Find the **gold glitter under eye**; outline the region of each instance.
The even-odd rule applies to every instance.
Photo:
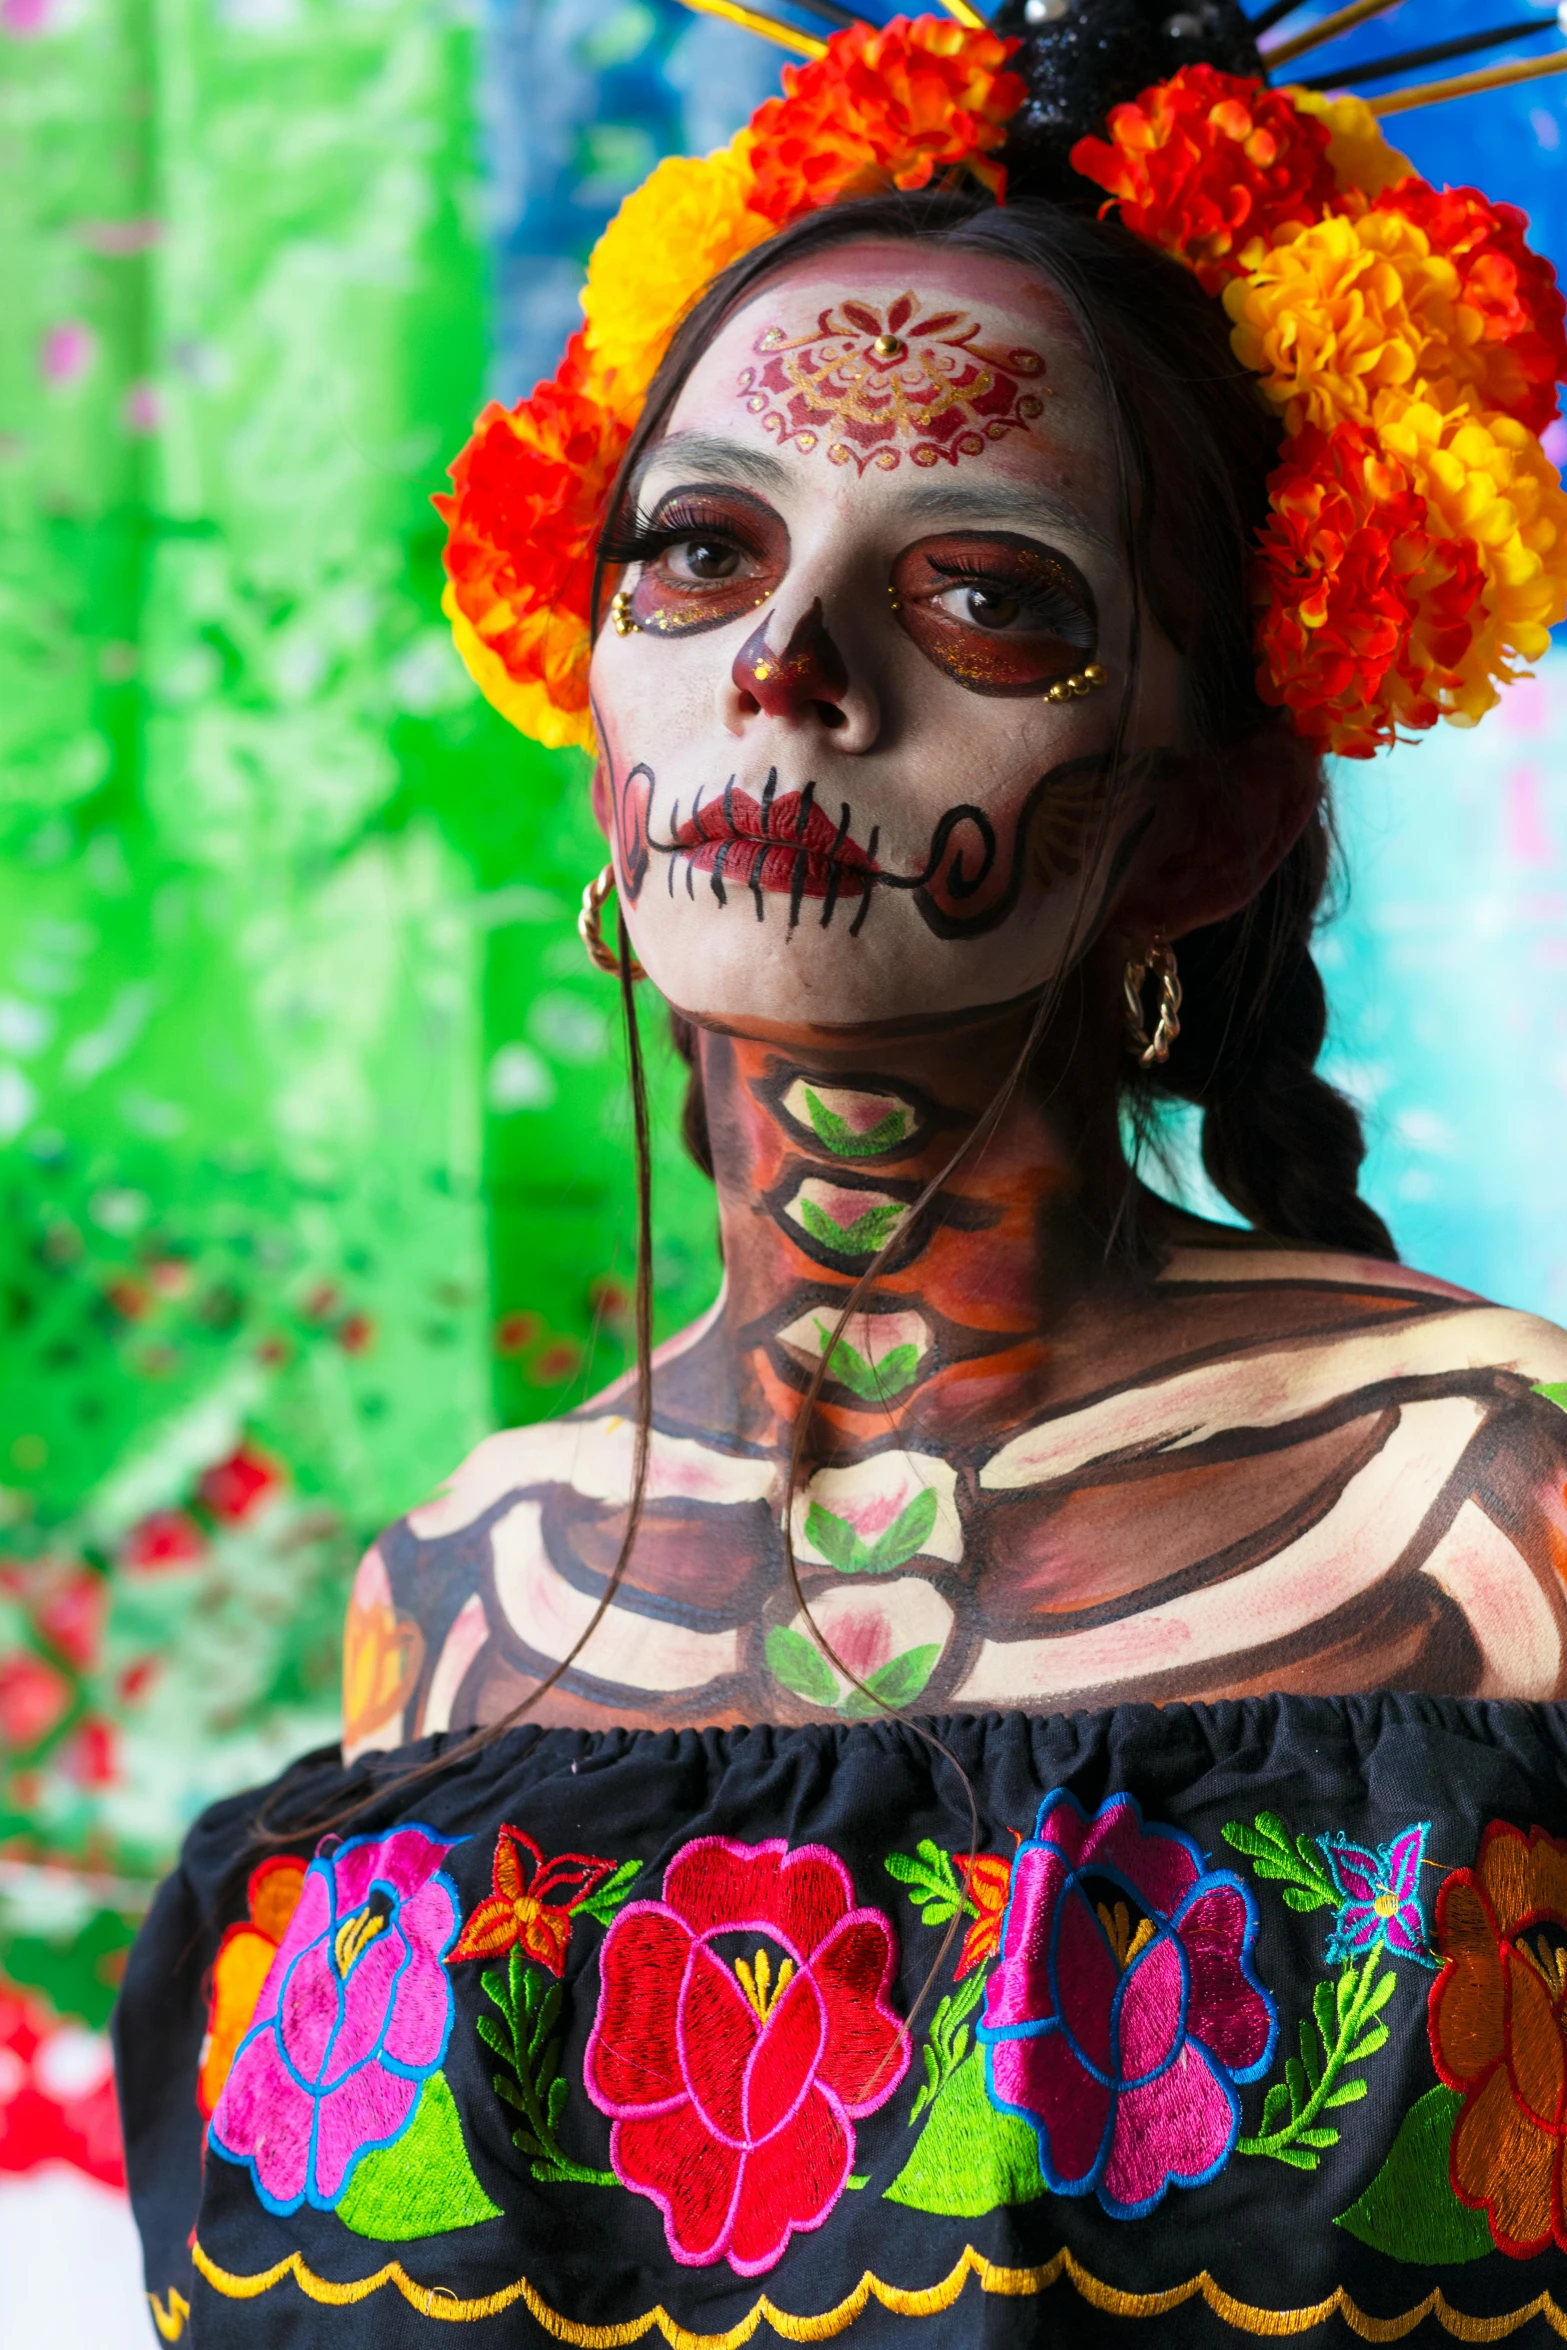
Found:
[[[930,538],[903,552],[894,566],[888,592],[895,618],[926,658],[968,691],[993,695],[1043,694],[1092,667],[1097,628],[1091,591],[1067,559],[1012,534],[982,534]],[[1000,604],[1013,603],[1025,625],[986,627],[981,617],[965,617],[960,605],[965,589]]]

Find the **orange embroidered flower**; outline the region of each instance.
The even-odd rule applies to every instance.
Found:
[[[953,1980],[959,1980],[995,1955],[999,1948],[1004,1915],[1010,1890],[1011,1862],[994,1854],[978,1854],[971,1860],[967,1854],[953,1854],[953,1861],[964,1887],[965,1897],[978,1913],[965,1934]]]
[[[1472,636],[1472,612],[1483,581],[1474,544],[1442,532],[1409,470],[1386,456],[1374,432],[1361,423],[1343,423],[1329,435],[1312,426],[1289,444],[1284,463],[1270,481],[1271,515],[1261,537],[1255,572],[1259,617],[1260,691],[1265,700],[1290,708],[1299,732],[1339,755],[1366,757],[1395,738],[1397,725],[1428,727],[1443,713],[1434,691],[1453,685]]]
[[[991,158],[1003,141],[1006,124],[1027,92],[1022,79],[1005,68],[1018,43],[938,16],[896,19],[881,29],[861,23],[833,37],[820,60],[783,69],[785,97],[764,102],[752,119],[753,207],[775,226],[849,195],[895,186],[923,188],[940,172],[962,165],[1000,197],[1005,173]]]
[[[1464,2096],[1451,2143],[1450,2179],[1459,2201],[1484,2213],[1498,2248],[1519,2258],[1538,2254],[1553,2240],[1567,2248],[1562,2174],[1567,2095],[1567,1845],[1536,1828],[1528,1834],[1496,1821],[1485,1829],[1475,1867],[1450,1874],[1436,1898],[1434,1940],[1444,1965],[1430,1992],[1428,2022],[1433,2061],[1443,2082]]]
[[[1527,216],[1514,206],[1492,203],[1476,190],[1463,188],[1438,192],[1422,179],[1410,175],[1378,196],[1376,210],[1395,212],[1416,228],[1455,269],[1462,348],[1455,355],[1461,380],[1475,384],[1485,405],[1510,415],[1536,435],[1543,433],[1557,412],[1556,386],[1567,377],[1567,308],[1551,263],[1526,245]]]
[[[1186,68],[1110,113],[1108,140],[1084,138],[1070,152],[1073,167],[1107,191],[1130,230],[1188,263],[1211,294],[1242,267],[1241,248],[1256,239],[1267,241],[1289,224],[1307,225],[1321,218],[1337,187],[1328,159],[1329,126],[1261,82],[1200,65]]]
[[[516,1947],[557,1976],[562,1976],[574,1911],[591,1896],[616,1865],[610,1860],[570,1852],[546,1861],[537,1842],[520,1829],[503,1824],[497,1838],[492,1865],[492,1892],[471,1911],[448,1962],[495,1957]]]
[[[239,2046],[249,2028],[271,1965],[300,1899],[308,1864],[297,1856],[277,1855],[259,1863],[247,1882],[248,1920],[230,1926],[221,1940],[213,1966],[209,1990],[207,2030],[201,2048],[197,2085],[197,2106],[205,2119],[212,2115]]]

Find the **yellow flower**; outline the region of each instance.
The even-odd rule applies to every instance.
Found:
[[[1551,628],[1567,616],[1567,499],[1556,471],[1535,436],[1509,416],[1462,407],[1444,410],[1430,400],[1387,390],[1373,403],[1371,426],[1388,452],[1405,463],[1429,506],[1433,527],[1474,543],[1485,579],[1469,648],[1454,665],[1459,683],[1438,696],[1449,723],[1472,726],[1499,699],[1496,687],[1521,673],[1516,665],[1540,659],[1548,647]]]
[[[668,157],[623,203],[594,248],[582,297],[587,348],[596,366],[612,378],[615,404],[624,413],[635,413],[679,321],[719,271],[773,233],[773,225],[749,209],[747,199],[753,184],[749,159],[750,133],[743,130],[730,145],[702,158]]]
[[[1413,172],[1411,161],[1387,142],[1377,119],[1363,99],[1348,95],[1334,96],[1294,87],[1284,92],[1299,112],[1322,121],[1330,133],[1327,160],[1341,191],[1356,190],[1371,199]]]
[[[1458,299],[1461,284],[1454,263],[1433,251],[1425,232],[1394,210],[1351,219],[1335,214],[1305,229],[1284,231],[1271,249],[1247,251],[1248,274],[1223,290],[1235,351],[1243,364],[1257,372],[1293,434],[1309,422],[1329,431],[1339,421],[1365,418],[1382,389],[1436,385],[1449,378],[1456,386],[1476,380],[1484,360],[1476,347],[1484,322]]]

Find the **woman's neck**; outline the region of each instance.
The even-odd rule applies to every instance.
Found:
[[[976,1132],[1010,1077],[1028,1029],[1028,1009],[1012,1008],[939,1033],[851,1043],[809,1035],[782,1044],[703,1031],[698,1044],[727,1275],[722,1316],[705,1343],[704,1409],[713,1409],[712,1373],[733,1382],[735,1433],[752,1442],[787,1447],[807,1387],[851,1291],[885,1244],[892,1244],[832,1355],[809,1448],[816,1459],[919,1427],[924,1442],[952,1441],[979,1422],[1004,1423],[1041,1382],[1053,1323],[1103,1263],[1105,1235],[1124,1176],[1111,1101],[1090,1105],[1069,1081],[1017,1084],[988,1136]],[[918,1219],[912,1206],[969,1140],[975,1142]]]

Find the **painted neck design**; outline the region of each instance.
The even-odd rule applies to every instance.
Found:
[[[810,1450],[848,1452],[918,1428],[923,1443],[954,1438],[975,1423],[1003,1419],[1038,1385],[1051,1351],[1048,1330],[1082,1280],[1093,1252],[1085,1215],[1087,1157],[1107,1176],[1104,1138],[1089,1152],[1040,1108],[1038,1087],[1019,1087],[990,1138],[955,1170],[922,1216],[913,1205],[976,1128],[1004,1083],[1024,1033],[1020,1019],[1008,1016],[865,1054],[704,1034],[699,1042],[727,1273],[725,1323],[746,1437],[783,1447],[849,1293],[885,1245],[889,1253],[832,1352]]]

